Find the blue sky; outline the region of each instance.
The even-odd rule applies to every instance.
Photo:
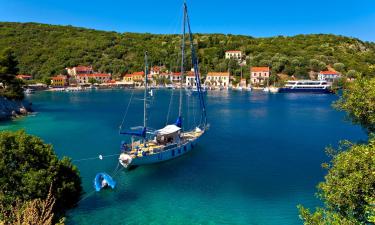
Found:
[[[318,33],[331,33],[354,37],[367,41],[375,41],[375,0],[270,0],[266,1],[242,0],[187,0],[189,7],[193,32],[208,33],[225,33],[249,35],[257,37],[265,37],[277,35],[288,35]],[[90,0],[0,0],[0,21],[25,22],[38,22],[52,24],[69,25],[113,31],[124,32],[176,33],[180,31],[182,0]]]

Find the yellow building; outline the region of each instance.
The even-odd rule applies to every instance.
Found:
[[[68,85],[67,80],[67,76],[62,75],[58,75],[56,76],[51,78],[51,86],[56,87],[63,87],[67,85]]]
[[[123,77],[123,81],[127,84],[139,86],[144,82],[144,72],[135,72],[132,74],[127,74]]]

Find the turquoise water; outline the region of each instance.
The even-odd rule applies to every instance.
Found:
[[[197,147],[190,153],[177,159],[159,164],[141,167],[128,171],[121,171],[115,178],[118,183],[117,189],[93,194],[93,178],[97,172],[105,171],[111,174],[117,167],[117,157],[75,162],[80,169],[86,194],[77,207],[69,212],[68,224],[224,224],[270,225],[289,224],[301,224],[296,205],[303,204],[309,208],[321,204],[314,196],[317,183],[323,179],[324,171],[320,166],[327,158],[324,152],[324,146],[337,145],[338,141],[344,139],[356,141],[366,139],[365,134],[360,128],[344,121],[344,113],[331,109],[331,103],[338,98],[332,95],[286,94],[268,94],[261,92],[209,92],[206,96],[210,128]],[[32,116],[11,122],[1,124],[1,130],[25,128],[28,132],[40,136],[47,142],[53,144],[59,156],[67,155],[75,160],[119,153],[119,144],[123,137],[117,134],[131,91],[98,91],[75,93],[38,93],[29,97],[38,113]],[[156,128],[165,125],[171,91],[157,90],[155,94],[157,101],[151,102],[149,123]],[[126,124],[132,126],[142,117],[141,108],[130,108],[127,118],[134,123]],[[171,111],[170,121],[174,120],[176,111]],[[141,96],[143,92],[135,92],[135,99]],[[188,123],[193,123],[192,115]]]

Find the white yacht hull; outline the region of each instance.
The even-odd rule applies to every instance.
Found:
[[[154,154],[133,158],[129,166],[138,166],[143,165],[152,164],[165,161],[176,158],[185,154],[193,149],[196,145],[196,143],[199,138],[196,139],[188,142],[182,145],[174,147],[170,149]]]

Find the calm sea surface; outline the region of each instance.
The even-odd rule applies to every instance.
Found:
[[[80,169],[86,194],[77,207],[68,213],[68,224],[100,225],[135,224],[234,224],[259,225],[301,224],[296,206],[300,203],[310,208],[321,204],[314,196],[317,183],[322,180],[325,172],[319,165],[327,160],[324,151],[325,146],[337,144],[339,140],[345,139],[357,141],[367,138],[360,128],[344,121],[344,114],[331,108],[331,104],[338,98],[333,95],[288,94],[268,94],[261,92],[209,92],[206,97],[210,129],[201,139],[198,147],[188,154],[177,159],[159,164],[140,167],[130,171],[120,171],[115,177],[118,183],[117,189],[94,193],[93,180],[96,173],[104,171],[112,175],[117,166],[117,157],[106,157],[102,160],[98,159],[74,162]],[[38,113],[32,116],[14,121],[0,124],[0,130],[15,130],[23,128],[28,132],[40,136],[47,142],[53,144],[58,156],[68,156],[75,160],[119,153],[119,144],[125,137],[118,135],[118,129],[123,117],[132,91],[118,90],[114,91],[94,91],[75,93],[56,93],[44,92],[35,94],[29,97]],[[177,95],[170,102],[171,90],[155,90],[154,100],[150,102],[149,124],[157,129],[166,124],[169,104],[172,101],[169,121],[175,120]],[[132,126],[141,124],[142,112],[141,91],[134,91],[133,103],[129,109],[126,120],[126,125]],[[199,118],[191,107],[185,110],[185,121],[190,124]]]

